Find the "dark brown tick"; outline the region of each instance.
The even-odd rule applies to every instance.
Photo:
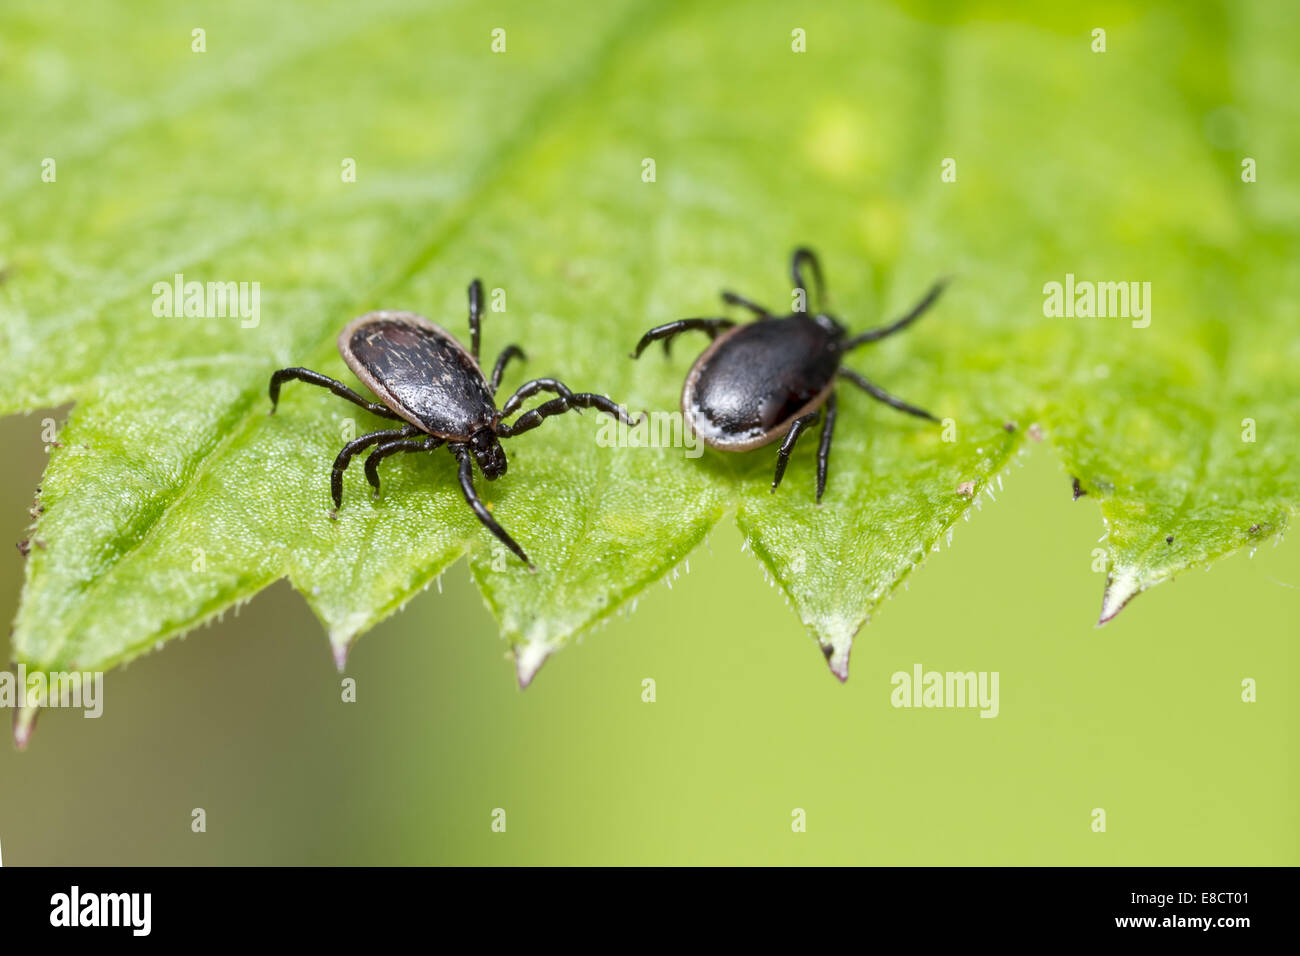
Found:
[[[498,410],[495,397],[505,368],[512,358],[526,358],[518,345],[508,345],[497,358],[490,378],[485,377],[478,362],[483,295],[482,283],[476,278],[468,288],[471,347],[469,351],[451,334],[418,314],[401,311],[375,311],[351,321],[339,335],[337,346],[347,366],[381,401],[371,402],[342,383],[317,372],[298,367],[280,369],[272,374],[268,390],[274,414],[282,382],[295,379],[321,386],[380,417],[405,422],[404,427],[372,432],[348,442],[334,461],[331,476],[331,493],[336,509],[341,507],[343,473],[355,454],[377,445],[365,460],[365,475],[377,494],[379,489],[378,463],[395,453],[434,450],[444,445],[459,461],[459,480],[464,497],[482,524],[533,570],[527,554],[497,522],[477,495],[473,481],[474,461],[489,482],[507,473],[507,459],[499,440],[528,432],[547,418],[577,408],[595,408],[632,425],[625,411],[604,395],[573,392],[555,378],[538,378],[525,383]],[[558,395],[519,416],[512,424],[503,421],[527,399],[543,390]]]
[[[684,417],[706,444],[718,450],[740,452],[764,446],[783,436],[772,486],[774,492],[781,482],[790,455],[801,434],[825,413],[818,454],[817,501],[823,496],[836,413],[835,379],[843,378],[894,409],[937,422],[934,415],[894,397],[853,370],[841,366],[846,355],[859,346],[885,338],[913,323],[937,300],[947,281],[938,281],[914,308],[895,322],[852,336],[836,317],[824,311],[824,283],[818,258],[810,249],[800,247],[791,256],[790,272],[801,309],[783,317],[733,292],[723,291],[723,301],[753,311],[758,321],[741,325],[728,318],[686,318],[650,329],[641,339],[631,357],[638,358],[652,341],[663,340],[666,355],[673,336],[694,329],[708,334],[713,343],[697,358],[686,377],[681,402]],[[816,281],[819,312],[808,312],[808,290],[802,272],[809,265]]]

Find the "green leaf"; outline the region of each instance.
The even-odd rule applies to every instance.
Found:
[[[554,649],[627,607],[648,584],[671,576],[716,522],[733,510],[754,552],[844,679],[853,635],[901,580],[952,536],[956,521],[998,499],[1009,467],[1042,435],[1063,461],[1062,496],[1074,477],[1106,521],[1104,621],[1136,593],[1185,569],[1281,535],[1300,500],[1295,429],[1300,373],[1296,80],[1297,13],[1264,5],[1043,14],[1041,19],[844,2],[792,15],[779,3],[471,6],[412,2],[328,7],[224,3],[178,13],[172,6],[8,8],[0,17],[6,62],[0,349],[8,382],[0,412],[74,404],[51,455],[14,635],[14,657],[32,667],[100,669],[129,660],[288,577],[323,621],[340,662],[354,638],[409,600],[463,554],[511,646],[524,685]],[[506,309],[486,317],[484,355],[517,341],[530,355],[504,386],[545,373],[643,410],[674,410],[694,343],[625,359],[643,329],[684,315],[721,315],[724,286],[784,311],[791,294],[785,259],[798,242],[821,250],[834,311],[858,331],[905,311],[942,274],[954,280],[932,312],[906,333],[852,355],[850,366],[949,422],[945,429],[897,413],[843,388],[827,495],[813,504],[815,436],[802,440],[778,493],[769,493],[775,449],[693,458],[681,448],[603,447],[601,415],[564,416],[509,444],[510,474],[480,490],[540,568],[535,575],[497,548],[462,503],[449,456],[391,458],[378,502],[353,467],[337,520],[329,516],[328,466],[345,440],[380,421],[320,390],[290,383],[273,418],[264,393],[273,368],[302,364],[350,381],[332,343],[345,321],[372,308],[409,308],[461,333],[469,278],[505,292]],[[180,273],[189,281],[259,282],[260,321],[155,316],[153,288]],[[1044,315],[1044,284],[1082,280],[1151,283],[1151,322]],[[1108,23],[1108,51],[1092,51],[1096,23]],[[507,52],[491,52],[492,29],[506,29]],[[191,52],[193,27],[206,29],[206,53]],[[1258,182],[1242,181],[1242,158],[1258,162]],[[793,29],[805,30],[808,52],[792,51]],[[56,181],[41,181],[44,158],[56,161]]]

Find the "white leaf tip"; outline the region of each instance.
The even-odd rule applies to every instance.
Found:
[[[331,638],[331,650],[334,664],[338,672],[341,673],[345,671],[352,643],[351,639],[336,640]]]
[[[521,690],[528,687],[553,651],[553,647],[544,643],[527,643],[520,645],[516,645],[513,650],[518,684]]]
[[[20,751],[25,750],[33,732],[39,711],[38,707],[24,705],[16,709],[13,720],[13,738],[16,748]]]
[[[841,683],[845,683],[849,675],[849,659],[852,647],[852,637],[840,640],[835,640],[821,644],[821,650],[831,672]]]
[[[1110,621],[1138,594],[1143,590],[1143,586],[1137,574],[1127,568],[1109,577],[1103,596],[1103,603],[1097,624],[1098,628]]]

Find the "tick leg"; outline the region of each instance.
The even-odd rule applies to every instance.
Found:
[[[483,287],[480,279],[474,278],[468,288],[469,316],[469,325],[471,333],[471,354],[477,362],[479,357],[480,336],[482,312]]]
[[[720,332],[733,327],[736,323],[732,320],[725,318],[686,318],[655,327],[643,335],[630,357],[638,359],[646,347],[655,340],[663,340],[665,353],[669,354],[671,339],[684,331],[698,330],[705,332],[714,340]]]
[[[819,504],[825,490],[832,439],[837,412],[837,404],[835,392],[831,392],[825,404],[825,416],[819,444],[817,464],[817,488],[816,499]]]
[[[921,300],[907,313],[890,324],[858,334],[847,340],[844,347],[846,352],[860,345],[880,340],[905,328],[924,314],[934,303],[946,287],[949,279],[945,278],[935,283]]]
[[[520,347],[514,344],[510,344],[501,352],[496,361],[490,380],[490,389],[494,396],[498,388],[505,369],[512,358],[518,358],[526,361],[526,355]]]
[[[814,411],[798,418],[793,421],[783,441],[778,453],[777,464],[771,490],[775,492],[781,482],[787,466],[789,457],[799,437],[806,428],[815,422],[820,415],[820,411]]]
[[[635,425],[639,419],[634,420],[628,416],[625,410],[607,397],[590,393],[570,393],[550,400],[526,412],[512,424],[501,423],[497,428],[497,435],[502,438],[511,437],[529,431],[538,426],[547,418],[560,414],[575,408],[595,408],[608,414],[629,425]]]
[[[805,308],[800,310],[802,314],[807,314],[808,287],[803,275],[803,264],[810,265],[816,284],[818,309],[825,301],[825,292],[824,281],[819,259],[813,251],[806,247],[799,247],[794,250],[791,258],[790,269],[795,288],[804,291]]]
[[[433,437],[419,439],[411,438],[387,441],[377,447],[367,458],[365,464],[365,475],[377,496],[380,488],[378,465],[386,457],[401,452],[432,450],[443,444],[444,439]]]
[[[413,425],[402,429],[378,431],[361,436],[347,443],[334,461],[331,474],[331,494],[336,511],[341,507],[343,484],[343,475],[351,460],[357,453],[374,444],[388,440],[406,437],[419,433]]]
[[[728,290],[722,292],[721,296],[724,302],[745,308],[753,312],[760,319],[767,319],[772,317],[772,313],[764,307],[734,292]]]
[[[887,392],[851,369],[841,368],[838,374],[864,390],[874,398],[892,407],[908,414],[927,419],[936,422],[940,422],[937,417],[925,410],[907,403]]]
[[[501,408],[501,416],[505,417],[511,414],[528,398],[541,391],[551,391],[562,397],[571,397],[573,393],[562,383],[552,378],[540,378],[525,383],[513,394]]]
[[[396,420],[401,420],[400,416],[381,404],[368,401],[363,397],[340,382],[322,374],[305,368],[294,367],[281,369],[274,372],[270,380],[269,391],[273,415],[278,404],[280,390],[283,382],[296,379],[328,389],[335,394],[381,417]]]
[[[490,532],[517,556],[532,570],[536,569],[524,551],[493,517],[479,498],[473,483],[472,457],[464,444],[450,444],[449,448],[459,461],[459,480],[465,499],[480,521]]]

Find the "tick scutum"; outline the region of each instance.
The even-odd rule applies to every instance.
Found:
[[[348,367],[391,410],[426,433],[452,441],[466,441],[483,430],[493,428],[497,413],[493,396],[476,360],[450,333],[421,316],[407,312],[372,312],[351,322],[338,337],[338,348]]]

